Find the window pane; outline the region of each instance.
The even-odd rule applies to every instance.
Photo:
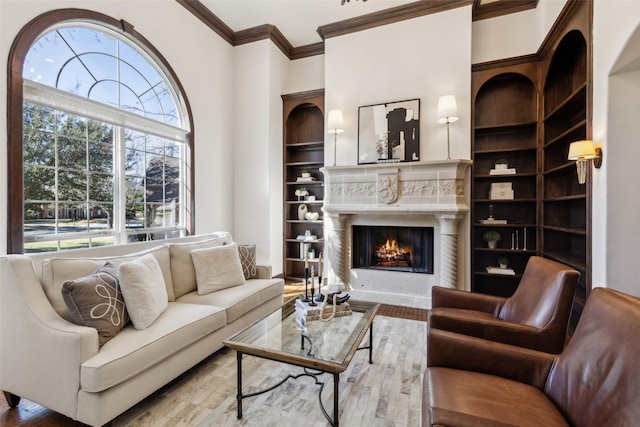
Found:
[[[144,152],[139,151],[135,150],[128,150],[128,148],[125,152],[125,174],[128,176],[132,176],[145,177],[145,171]]]
[[[52,109],[28,103],[23,104],[23,127],[26,129],[36,129],[51,132],[55,131],[56,121],[56,117],[54,112]]]
[[[126,148],[131,149],[139,150],[140,151],[144,151],[146,146],[146,140],[147,136],[143,133],[127,130],[125,138],[125,144]]]
[[[127,205],[144,204],[144,179],[142,178],[126,177],[126,201]]]
[[[87,120],[88,134],[88,138],[90,141],[101,142],[107,144],[113,144],[113,126],[109,124],[93,120]]]
[[[147,203],[147,219],[148,223],[147,227],[169,227],[177,225],[176,207],[175,203]]]
[[[24,181],[24,195],[25,201],[33,200],[50,201],[55,201],[55,169],[33,166],[26,166],[25,164],[23,177]]]
[[[114,154],[113,145],[109,144],[90,142],[89,145],[89,170],[93,172],[100,172],[113,174],[114,168],[113,160]]]
[[[132,204],[127,206],[126,221],[126,227],[129,231],[129,229],[140,229],[145,227],[144,208],[144,204]]]
[[[87,198],[87,175],[81,172],[69,171],[58,171],[58,198],[62,201],[85,201]]]
[[[55,166],[55,138],[52,134],[32,129],[25,128],[23,135],[23,158],[25,164],[48,166]]]
[[[83,203],[60,203],[58,210],[58,233],[64,234],[65,233],[70,233],[87,232],[89,229],[87,214],[87,205]]]
[[[87,160],[86,155],[86,141],[84,140],[73,139],[65,137],[60,137],[58,140],[58,166],[61,167],[78,170],[82,170],[86,169],[86,164]]]
[[[113,202],[114,198],[114,190],[113,177],[112,175],[98,174],[89,174],[89,200],[101,202]]]
[[[89,232],[98,232],[113,231],[113,204],[107,204],[103,203],[101,204],[91,204],[89,211],[90,218],[89,225]]]
[[[24,231],[26,237],[55,232],[54,212],[51,208],[52,205],[45,203],[25,203],[25,216],[24,220],[25,224]]]

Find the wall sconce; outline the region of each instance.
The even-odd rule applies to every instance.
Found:
[[[579,184],[584,184],[586,181],[586,171],[589,160],[592,160],[594,168],[600,168],[602,161],[602,151],[600,147],[595,147],[592,140],[579,140],[581,141],[572,142],[569,147],[568,160],[576,161],[576,165]]]
[[[450,147],[449,124],[458,120],[457,105],[456,101],[455,96],[451,95],[446,95],[440,97],[438,101],[437,112],[437,123],[447,125],[447,144],[448,154],[447,159],[451,159],[450,154]]]
[[[330,110],[328,115],[328,119],[327,123],[328,133],[334,134],[334,161],[333,166],[336,166],[336,154],[337,138],[337,134],[344,132],[343,125],[343,116],[341,110]]]

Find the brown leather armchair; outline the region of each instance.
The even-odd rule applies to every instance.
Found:
[[[552,353],[560,353],[564,346],[568,322],[579,273],[563,264],[533,255],[529,260],[517,289],[511,297],[506,298],[439,287],[432,287],[432,308],[429,313],[428,322],[429,328],[435,328]]]
[[[427,338],[427,369],[424,375],[422,409],[423,426],[573,426],[577,427],[614,426],[636,426],[640,418],[640,376],[638,372],[640,351],[640,299],[605,288],[595,288],[589,297],[574,335],[562,353],[556,355],[431,328]]]

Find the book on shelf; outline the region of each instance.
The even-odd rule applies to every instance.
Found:
[[[309,178],[303,177],[297,177],[296,181],[299,182],[312,182],[316,180],[316,178],[312,177],[307,177]]]
[[[516,174],[516,169],[514,168],[507,168],[505,169],[491,169],[489,173],[491,174],[489,175],[503,175]]]
[[[513,269],[509,268],[503,268],[499,267],[487,266],[486,271],[491,274],[508,275],[515,275],[515,271]]]
[[[490,218],[480,220],[481,224],[506,224],[508,223],[506,219],[500,219]]]
[[[501,182],[497,183],[492,183],[491,185],[489,198],[493,200],[503,200],[514,199],[514,194],[513,187],[511,182]]]

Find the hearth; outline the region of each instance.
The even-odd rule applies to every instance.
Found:
[[[353,225],[352,230],[352,268],[364,268],[429,274],[433,274],[434,227],[377,226],[371,226]]]

